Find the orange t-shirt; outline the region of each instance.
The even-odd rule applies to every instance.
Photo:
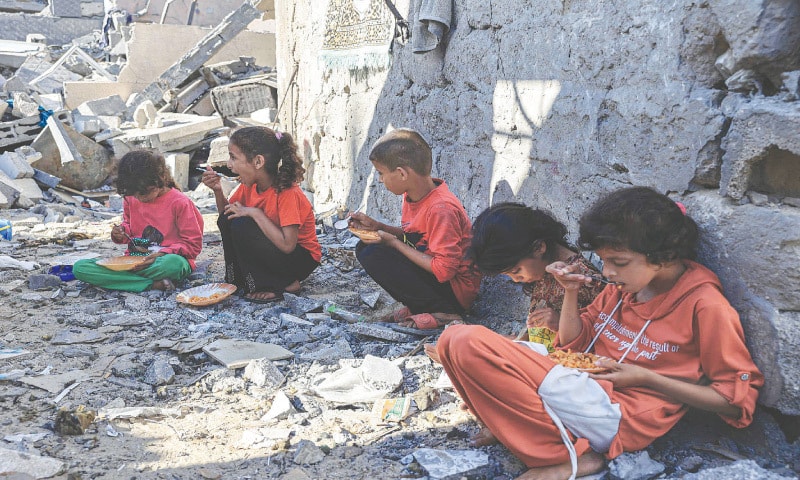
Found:
[[[437,186],[423,198],[416,202],[411,202],[405,195],[402,206],[401,227],[406,234],[416,234],[419,238],[415,244],[415,248],[432,256],[431,266],[434,275],[439,282],[444,283],[449,281],[454,294],[463,308],[469,310],[479,291],[481,276],[475,269],[471,268],[471,262],[464,257],[471,240],[471,223],[461,202],[449,189],[443,180],[433,179]]]
[[[259,193],[255,184],[249,187],[241,183],[230,197],[229,202],[239,202],[245,206],[258,208],[264,211],[267,217],[279,227],[299,225],[297,244],[310,252],[314,261],[321,262],[321,248],[316,235],[314,212],[310,202],[300,188],[296,185],[278,193],[273,186],[263,192]]]
[[[607,286],[591,305],[581,311],[582,332],[574,341],[558,348],[584,351],[598,332],[603,330],[593,348],[595,354],[618,360],[641,331],[647,321],[651,321],[623,362],[641,366],[665,376],[695,384],[705,381],[731,404],[740,408],[739,417],[720,416],[723,421],[735,427],[745,427],[752,421],[759,389],[764,384],[763,376],[755,365],[745,344],[743,330],[737,313],[722,294],[720,283],[715,274],[700,264],[685,259],[687,269],[670,290],[646,302],[635,302],[633,294],[620,292],[612,286]],[[643,448],[672,428],[686,412],[688,406],[667,396],[645,387],[626,387],[615,389],[611,382],[599,380],[614,404],[618,402],[623,412],[619,432],[607,454],[611,459],[625,451],[635,451]],[[620,307],[603,329],[603,324],[621,299]]]

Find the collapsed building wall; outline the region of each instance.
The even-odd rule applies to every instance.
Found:
[[[434,148],[434,174],[445,178],[473,217],[493,202],[515,200],[551,211],[575,232],[580,213],[603,193],[629,185],[649,185],[686,203],[703,230],[701,260],[719,273],[730,299],[742,316],[751,351],[768,380],[760,401],[789,414],[800,414],[798,346],[800,258],[800,161],[798,88],[800,5],[790,0],[744,0],[604,2],[569,1],[454,0],[449,31],[435,49],[415,55],[414,38],[406,45],[395,42],[388,62],[375,56],[375,44],[349,45],[331,57],[330,25],[343,15],[355,24],[375,14],[373,26],[392,18],[388,12],[378,13],[384,1],[301,0],[276,4],[278,68],[283,73],[279,90],[286,104],[281,113],[282,124],[296,135],[305,155],[307,178],[317,212],[344,206],[354,209],[365,206],[370,215],[398,223],[401,201],[379,185],[368,160],[369,147],[389,128],[403,126],[419,129]],[[399,0],[396,8],[414,24],[419,2]],[[491,314],[521,317],[525,302],[520,294],[518,304],[495,302],[508,310]],[[491,297],[493,289],[484,288],[484,298]]]
[[[28,35],[33,33],[44,35],[47,44],[52,45],[70,44],[77,37],[90,34],[94,31],[102,28],[103,16],[102,10],[98,16],[82,17],[56,17],[41,15],[0,12],[0,28],[3,40],[25,41]]]

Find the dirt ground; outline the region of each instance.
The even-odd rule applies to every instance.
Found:
[[[0,360],[0,373],[12,378],[0,381],[0,449],[14,450],[64,462],[55,478],[68,479],[305,479],[421,478],[427,475],[409,455],[422,448],[468,450],[488,454],[487,466],[467,478],[514,478],[525,469],[503,446],[472,448],[467,440],[479,429],[473,418],[458,408],[459,400],[452,391],[433,388],[441,370],[420,351],[421,344],[436,338],[410,337],[403,341],[387,341],[353,333],[347,322],[322,319],[300,324],[280,319],[286,304],[258,305],[233,296],[219,304],[200,308],[176,303],[176,293],[185,288],[223,280],[222,250],[213,212],[205,208],[206,235],[198,272],[175,292],[122,293],[91,287],[74,280],[34,291],[29,288],[29,276],[47,272],[52,261],[91,252],[106,256],[122,253],[109,239],[109,230],[119,217],[110,213],[60,205],[32,211],[4,211],[1,216],[14,222],[14,240],[0,242],[0,254],[39,264],[31,271],[8,267],[0,271],[0,349],[24,349],[31,353]],[[647,451],[653,459],[665,465],[665,479],[743,459],[753,459],[763,467],[792,477],[798,465],[797,443],[787,439],[773,416],[761,410],[754,425],[743,432],[731,430],[711,416],[695,413]],[[416,406],[407,418],[399,422],[381,421],[368,403],[341,404],[328,401],[313,393],[319,377],[341,369],[340,360],[357,365],[367,354],[393,360],[403,373],[402,385],[388,397],[413,396]],[[359,268],[351,249],[340,245],[346,238],[328,228],[322,238],[325,256],[323,265],[303,284],[302,298],[334,302],[374,320],[392,309],[392,301]],[[286,380],[278,385],[259,385],[247,379],[242,369],[229,370],[199,348],[221,337],[278,344],[295,353],[294,358],[274,362]],[[511,332],[517,325],[492,315],[493,305],[521,292],[513,285],[486,286],[470,321]],[[291,403],[290,413],[278,419],[265,419],[280,391]],[[85,429],[71,425],[81,407],[97,415]],[[156,407],[136,410],[131,418],[110,418],[107,412],[121,412],[123,407]],[[169,365],[174,373],[168,382],[154,373],[154,365]],[[380,292],[375,308],[369,307],[361,298]],[[9,478],[39,478],[44,469],[32,477],[20,474]]]

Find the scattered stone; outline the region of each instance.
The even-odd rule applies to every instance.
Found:
[[[265,358],[251,360],[244,369],[243,378],[249,381],[259,387],[264,387],[268,389],[275,389],[284,383],[285,377],[273,362]]]
[[[279,477],[279,480],[311,480],[311,477],[306,474],[301,468],[294,468],[283,475]]]
[[[459,480],[464,477],[481,476],[490,474],[489,458],[487,454],[479,451],[463,450],[439,450],[424,448],[418,450],[413,453],[415,459],[428,474],[429,478],[440,480]]]
[[[752,205],[759,206],[763,206],[768,204],[769,200],[768,196],[758,192],[752,191],[748,191],[746,194]]]
[[[654,478],[666,470],[664,465],[651,459],[649,455],[646,451],[638,451],[640,452],[625,453],[615,458],[609,465],[610,475],[613,480],[646,480]]]
[[[292,325],[292,324],[296,325],[313,326],[315,323],[308,321],[287,313],[281,313],[279,317],[282,323],[282,326]]]
[[[703,458],[698,455],[693,455],[686,458],[678,465],[679,469],[689,472],[693,473],[698,471],[702,466],[704,462]]]
[[[324,459],[325,454],[315,443],[308,440],[301,440],[297,446],[293,460],[295,464],[304,465],[312,465],[320,462]]]
[[[322,308],[323,302],[318,300],[306,298],[288,293],[284,293],[284,301],[286,305],[291,311],[295,315],[299,316]]]
[[[58,287],[61,285],[62,281],[60,277],[56,275],[42,274],[33,274],[28,277],[28,286],[30,290],[39,290],[41,289]]]
[[[360,294],[361,300],[370,307],[374,309],[381,295],[380,291],[369,292]]]
[[[267,422],[284,419],[285,418],[292,414],[297,413],[297,411],[292,404],[291,400],[286,395],[283,391],[278,391],[273,400],[269,410],[261,419],[261,421]]]
[[[278,345],[254,342],[232,339],[218,340],[204,347],[203,351],[210,356],[228,368],[240,368],[246,366],[252,359],[266,358],[270,360],[281,360],[291,358],[295,355],[292,352]]]
[[[66,466],[62,461],[29,453],[0,448],[0,476],[4,477],[17,474],[26,475],[30,475],[30,478],[51,478],[63,472]]]
[[[782,203],[783,203],[790,206],[800,208],[800,198],[792,197],[785,197],[782,199]]]
[[[153,386],[158,386],[171,384],[174,380],[175,372],[173,368],[167,360],[160,358],[154,361],[146,370],[144,378],[144,382]]]
[[[51,340],[52,345],[67,345],[85,343],[95,343],[105,340],[107,336],[92,330],[86,330],[75,328],[70,328],[72,329],[63,330],[56,333]]]
[[[399,332],[392,329],[369,323],[354,323],[347,326],[348,331],[355,333],[393,342],[412,342],[416,340],[416,337]]]
[[[725,466],[707,469],[701,471],[697,473],[692,473],[682,476],[681,479],[686,480],[785,480],[798,477],[793,476],[785,476],[766,470],[751,460],[741,460]]]

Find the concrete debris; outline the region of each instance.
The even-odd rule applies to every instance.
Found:
[[[430,479],[445,480],[457,480],[466,477],[488,476],[490,466],[488,454],[478,451],[448,450],[439,450],[424,448],[414,452],[414,458],[427,473]]]
[[[0,448],[0,476],[15,478],[28,478],[41,479],[54,477],[62,472],[66,467],[65,463],[59,460],[25,452]],[[18,475],[26,475],[30,477],[23,477]]]
[[[609,466],[610,474],[612,478],[620,480],[646,480],[657,477],[665,470],[665,466],[659,462],[652,460],[646,451],[637,451],[639,452],[624,453],[613,460]]]

